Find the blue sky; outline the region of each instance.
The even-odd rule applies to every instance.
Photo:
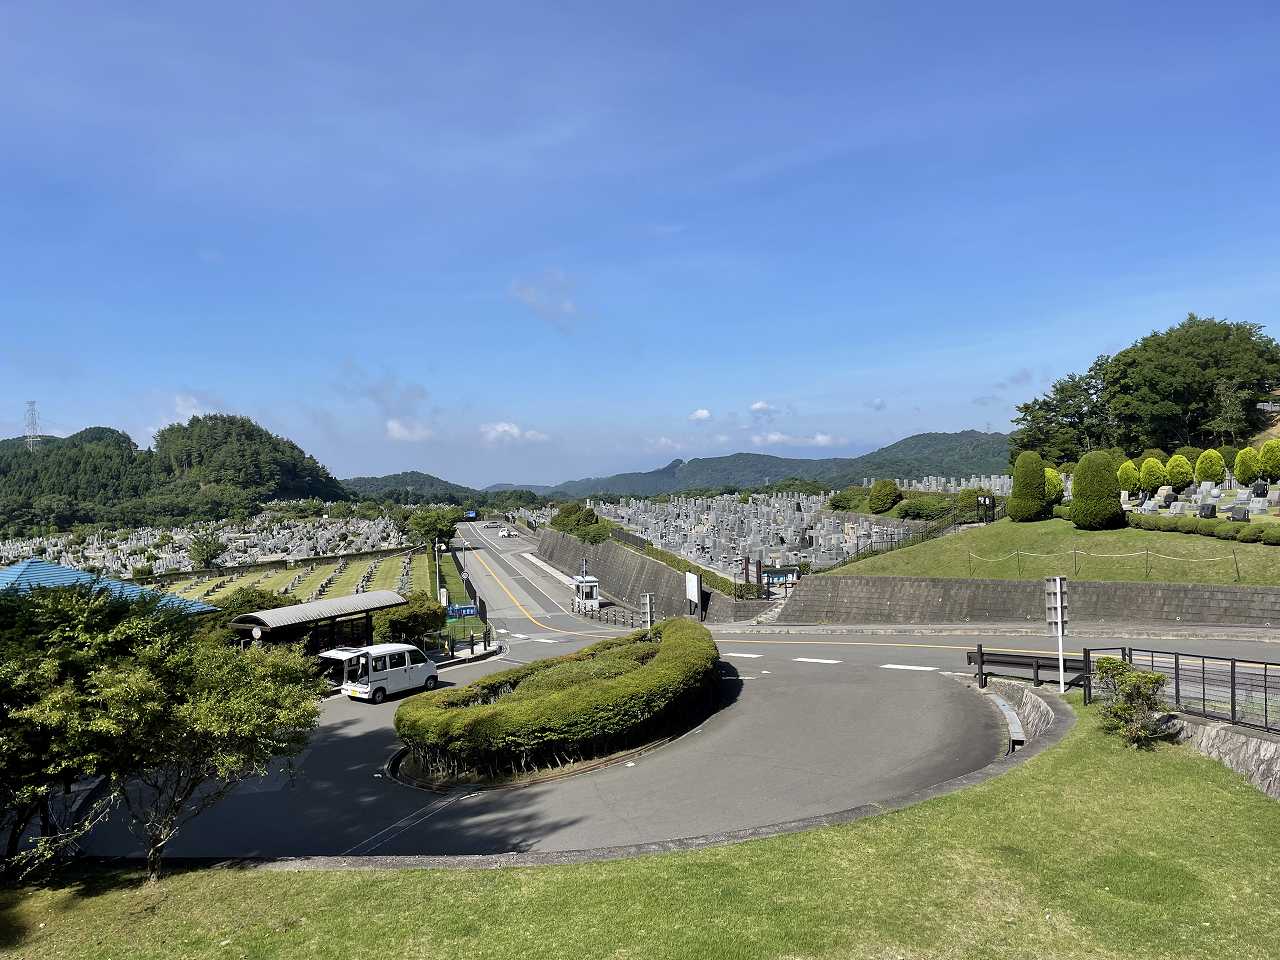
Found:
[[[1006,429],[1014,407],[1052,380],[1191,312],[1270,324],[1280,290],[1280,8],[1273,4],[666,4],[533,3],[83,4],[2,2],[0,15],[0,436],[21,433],[24,400],[37,399],[49,432],[118,425],[145,446],[155,428],[200,411],[239,411],[296,440],[342,476],[419,469],[465,483],[554,481],[742,450],[801,456],[853,455],[921,430]]]

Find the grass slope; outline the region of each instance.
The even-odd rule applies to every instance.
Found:
[[[1280,584],[1280,547],[1226,542],[1204,536],[1139,530],[1128,528],[1111,531],[1079,531],[1070,522],[1058,519],[1018,524],[1006,519],[982,528],[972,529],[834,569],[829,575],[968,577],[996,579],[1037,579],[1056,574],[1087,580],[1140,581],[1147,579],[1145,551],[1151,551],[1150,581],[1173,583],[1235,583],[1235,565],[1231,559],[1233,548],[1238,560],[1241,584]],[[1071,554],[1073,549],[1094,554],[1139,554],[1134,557],[1107,559],[1079,556],[1077,572]],[[1059,554],[1052,557],[1035,557],[1027,554]],[[1010,555],[1023,550],[1021,559]],[[969,553],[976,555],[970,568]]]
[[[1258,960],[1276,955],[1280,925],[1272,894],[1280,881],[1280,806],[1220,765],[1174,745],[1138,753],[1099,733],[1089,710],[1061,746],[984,785],[859,823],[698,852],[565,867],[451,872],[272,872],[217,869],[175,874],[148,889],[130,872],[90,873],[0,896],[0,947],[27,958],[315,957],[319,958],[452,957],[554,960],[565,957],[714,958],[1089,958]]]

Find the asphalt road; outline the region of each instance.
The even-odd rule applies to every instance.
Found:
[[[964,653],[979,639],[992,648],[1050,651],[1050,641],[1024,637],[840,636],[827,633],[774,635],[732,625],[715,631],[723,662],[718,686],[724,707],[681,739],[628,763],[537,786],[440,796],[406,787],[380,774],[399,744],[392,727],[397,700],[378,706],[341,699],[325,701],[320,726],[291,779],[279,772],[244,786],[184,829],[169,847],[172,855],[213,857],[496,853],[575,850],[686,838],[825,814],[921,789],[984,766],[1002,750],[1005,731],[993,709],[942,672],[965,670]],[[569,588],[522,555],[534,549],[527,539],[501,539],[474,523],[459,532],[472,543],[465,567],[488,604],[491,622],[517,662],[558,655],[620,632],[567,613]],[[95,854],[137,853],[137,844],[118,821],[97,831],[86,846]],[[1266,657],[1255,642],[1185,642],[1187,650]],[[511,665],[501,659],[447,670],[441,680],[456,685]]]

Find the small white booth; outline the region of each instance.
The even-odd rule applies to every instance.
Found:
[[[573,578],[575,594],[574,605],[575,610],[591,610],[598,611],[600,607],[600,601],[599,582],[597,577],[588,575],[580,575]]]

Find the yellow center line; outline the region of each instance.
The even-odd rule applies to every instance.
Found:
[[[527,619],[538,626],[557,634],[589,638],[606,637],[612,636],[612,634],[598,633],[586,633],[561,629],[545,624],[532,615],[507,587],[479,553],[473,553],[474,558],[482,565],[504,593]]]

